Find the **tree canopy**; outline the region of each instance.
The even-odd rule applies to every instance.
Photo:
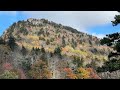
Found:
[[[110,52],[110,54],[108,55],[109,61],[106,61],[103,66],[98,68],[97,71],[99,72],[112,71],[119,70],[120,68],[120,61],[119,57],[120,53],[120,33],[118,32],[116,33],[106,35],[106,38],[105,36],[102,40],[101,38],[101,43],[102,45],[106,45],[114,49],[112,50],[114,51]],[[120,15],[117,15],[113,18],[116,20],[112,21],[113,26],[118,26],[116,25],[120,24]]]

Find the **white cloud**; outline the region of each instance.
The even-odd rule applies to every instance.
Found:
[[[17,11],[0,11],[0,15],[3,14],[14,15],[18,14],[17,13]]]
[[[107,35],[101,34],[92,33],[92,35],[97,37],[101,39]]]
[[[98,25],[102,25],[106,24],[111,23],[112,20],[114,20],[114,16],[117,14],[120,14],[116,11],[22,11],[22,14],[24,14],[28,16],[28,18],[42,18],[49,19],[47,20],[53,21],[57,23],[61,23],[61,24],[70,26],[77,29],[78,30],[86,33],[90,33],[89,32],[87,29],[90,27],[96,26]],[[104,35],[101,34],[97,35],[99,34],[94,34],[95,36],[100,37],[100,38],[104,36]]]
[[[111,21],[112,20],[113,20],[115,15],[119,13],[116,11],[23,11],[22,13],[26,14],[30,17],[37,18],[46,18],[53,21],[57,21],[57,22],[65,24],[76,25],[76,24],[85,28],[91,26],[103,24],[110,23]]]

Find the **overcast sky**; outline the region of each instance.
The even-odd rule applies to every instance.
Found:
[[[29,18],[44,18],[54,22],[63,24],[64,25],[70,26],[77,29],[77,30],[88,33],[89,34],[95,35],[96,36],[100,38],[104,36],[105,36],[105,34],[113,33],[115,32],[119,32],[120,30],[120,26],[113,27],[111,21],[114,20],[114,16],[117,14],[120,14],[116,11],[0,11],[0,34],[2,34],[4,30],[10,26],[13,22],[16,22],[20,20],[25,20]]]

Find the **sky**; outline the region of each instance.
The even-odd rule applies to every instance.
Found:
[[[115,33],[116,32],[120,32],[120,25],[113,27],[111,21],[115,20],[114,19],[114,16],[120,14],[116,11],[0,11],[0,34],[1,36],[3,32],[11,25],[15,22],[19,21],[20,20],[27,20],[29,18],[37,18],[41,19],[44,18],[50,20],[48,21],[53,21],[57,23],[60,23],[64,25],[70,26],[78,30],[79,31],[87,33],[98,37],[98,38],[102,38],[107,34]]]

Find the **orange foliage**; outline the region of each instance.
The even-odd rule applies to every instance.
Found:
[[[70,68],[65,68],[64,70],[66,73],[66,78],[69,79],[76,79],[77,77],[76,76]]]
[[[86,71],[87,69],[90,73],[90,78],[93,79],[101,79],[95,72],[92,68],[87,68]]]
[[[95,72],[92,68],[78,68],[77,72],[78,70],[78,76],[77,74],[78,78],[87,79],[100,79],[100,78]]]
[[[65,67],[64,72],[67,74],[65,75],[67,79],[100,79],[100,78],[95,72],[92,68],[83,68],[81,67],[77,69],[75,74],[74,72],[73,74],[73,70],[70,69],[72,68],[66,68]]]
[[[62,48],[63,53],[64,52],[67,52],[68,50],[68,48]]]
[[[41,60],[36,62],[32,65],[30,72],[29,70],[29,72],[30,76],[34,78],[35,79],[50,79],[51,77],[51,73],[48,69],[46,63]]]

